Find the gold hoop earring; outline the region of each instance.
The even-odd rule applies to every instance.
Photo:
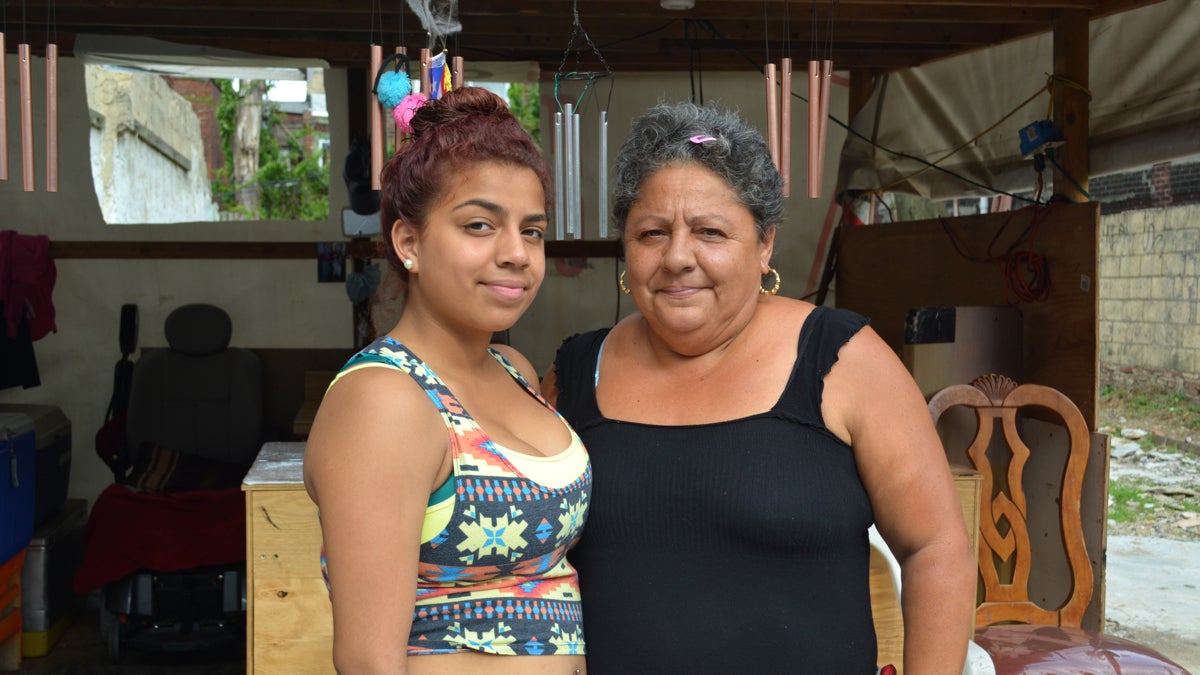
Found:
[[[619,287],[622,292],[627,295],[630,295],[631,293],[630,289],[625,285],[625,280],[626,270],[621,270],[618,281]]]
[[[781,278],[777,270],[770,266],[766,275],[774,275],[774,285],[769,289],[760,286],[760,294],[767,295],[774,295],[779,291],[781,284]]]

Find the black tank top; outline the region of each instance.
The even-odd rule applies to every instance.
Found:
[[[862,315],[818,306],[801,329],[795,368],[782,396],[769,412],[736,420],[702,425],[662,426],[611,420],[600,415],[595,396],[596,362],[608,329],[569,337],[559,349],[555,363],[560,392],[557,406],[588,446],[594,474],[591,513],[581,542],[568,557],[580,574],[590,675],[733,673],[811,673],[815,675],[875,675],[876,643],[870,607],[868,529],[874,517],[850,447],[825,428],[820,408],[824,377],[836,362],[839,348],[868,322]]]

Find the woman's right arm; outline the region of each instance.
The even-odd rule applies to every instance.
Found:
[[[442,469],[448,470],[447,436],[439,415],[426,396],[408,377],[384,367],[367,367],[345,375],[329,389],[319,408],[306,447],[304,466],[306,488],[320,511],[334,617],[334,664],[339,674],[406,673],[407,640],[414,612],[420,533],[429,496]]]

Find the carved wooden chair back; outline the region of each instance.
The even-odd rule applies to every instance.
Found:
[[[973,465],[982,475],[982,497],[980,507],[978,561],[983,597],[976,611],[976,627],[1011,622],[1079,628],[1093,592],[1093,572],[1085,546],[1080,510],[1080,502],[1091,437],[1082,413],[1067,397],[1053,388],[1034,384],[1019,384],[1002,375],[983,375],[968,385],[953,385],[938,392],[928,403],[935,425],[946,411],[959,405],[973,410],[979,427],[966,453]],[[1034,564],[1028,525],[1028,502],[1023,484],[1024,470],[1031,451],[1019,435],[1016,422],[1019,409],[1031,406],[1046,408],[1060,417],[1068,432],[1069,447],[1061,481],[1059,524],[1073,587],[1062,606],[1045,608],[1030,600],[1029,581]],[[1003,445],[1008,452],[1007,471],[998,475],[987,454],[997,425],[1001,430]]]

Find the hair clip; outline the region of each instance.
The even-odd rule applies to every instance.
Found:
[[[708,135],[701,134],[697,134],[687,139],[694,144],[698,145],[708,141],[715,141],[719,139]]]

